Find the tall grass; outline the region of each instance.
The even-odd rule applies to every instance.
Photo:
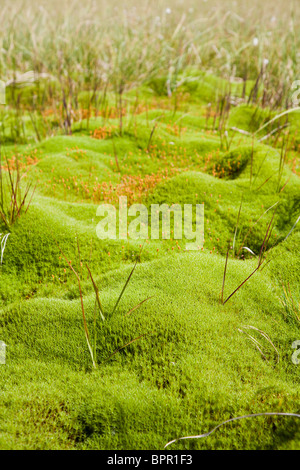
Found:
[[[112,90],[116,93],[120,135],[124,132],[123,112],[125,91],[150,81],[152,77],[163,78],[166,96],[174,97],[174,114],[177,108],[177,91],[191,80],[189,72],[191,66],[202,72],[214,73],[231,81],[240,80],[245,84],[240,100],[272,109],[289,107],[291,99],[290,92],[291,85],[300,75],[298,51],[300,43],[299,30],[300,18],[299,11],[293,1],[277,2],[255,0],[250,4],[231,0],[203,2],[199,3],[189,0],[183,3],[178,0],[154,2],[154,0],[137,2],[131,0],[125,5],[116,0],[109,2],[102,0],[82,2],[78,0],[27,2],[15,0],[8,9],[5,0],[0,0],[1,41],[0,58],[0,78],[7,82],[7,102],[17,110],[13,130],[23,137],[24,113],[29,113],[38,141],[41,137],[35,114],[41,117],[44,110],[51,107],[59,117],[60,128],[67,134],[72,133],[72,125],[82,105],[82,92],[86,93],[84,104],[87,114],[87,127],[94,108],[95,116],[105,110],[107,94]],[[228,89],[216,103],[220,118],[218,124],[222,146],[229,146],[225,131],[226,117],[230,108],[232,90]],[[33,78],[26,88],[20,88],[18,77],[31,71]],[[250,79],[253,87],[247,91],[246,83]],[[165,12],[171,5],[171,12]]]
[[[31,203],[35,190],[35,186],[33,189],[31,181],[25,184],[27,185],[22,184],[23,175],[21,173],[18,157],[16,160],[16,168],[14,171],[6,158],[6,172],[3,165],[2,167],[1,152],[1,144],[0,147],[0,219],[8,229],[16,222],[23,212],[26,213]]]

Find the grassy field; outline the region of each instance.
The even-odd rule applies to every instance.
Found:
[[[162,449],[171,439],[205,433],[226,420],[255,413],[300,413],[299,363],[292,362],[293,342],[300,339],[300,256],[299,251],[300,177],[300,113],[295,82],[300,78],[300,17],[296,2],[193,1],[125,2],[86,1],[40,2],[15,0],[12,7],[0,0],[0,79],[6,83],[6,104],[0,105],[0,243],[0,340],[6,344],[6,364],[0,364],[0,449]],[[119,196],[127,196],[129,204],[203,204],[205,213],[204,246],[196,251],[185,251],[186,239],[132,240],[101,240],[96,235],[98,205],[106,203],[118,206]],[[206,438],[176,441],[167,449],[300,449],[300,420],[294,416],[261,416],[230,422]]]

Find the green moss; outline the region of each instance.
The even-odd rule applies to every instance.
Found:
[[[38,160],[28,169],[28,176],[37,187],[30,209],[11,227],[0,272],[1,291],[0,337],[7,345],[7,366],[0,366],[0,385],[3,396],[0,406],[1,420],[0,447],[4,449],[162,449],[166,442],[179,436],[207,432],[222,421],[240,415],[267,411],[299,412],[299,370],[291,361],[292,343],[299,336],[299,321],[290,319],[282,304],[282,282],[291,289],[293,297],[299,299],[299,227],[285,240],[299,215],[299,179],[287,164],[279,176],[280,149],[259,142],[252,137],[230,132],[230,126],[253,132],[268,118],[269,111],[259,109],[253,122],[254,108],[243,105],[231,108],[228,124],[230,149],[222,150],[219,134],[213,130],[213,118],[206,120],[206,106],[226,82],[201,73],[199,80],[183,80],[182,91],[188,95],[177,108],[174,97],[165,96],[165,78],[156,79],[139,90],[144,100],[158,94],[156,107],[132,116],[125,116],[122,136],[118,129],[118,119],[105,120],[101,117],[74,123],[72,136],[57,135],[30,145],[5,146],[3,150],[9,159],[18,152],[25,162],[27,154],[34,152]],[[106,183],[110,189],[105,201],[116,203],[119,185],[123,182],[134,201],[150,204],[205,204],[205,248],[197,252],[184,252],[186,240],[148,240],[131,281],[114,316],[109,315],[140,250],[140,241],[100,240],[96,237],[97,207],[103,199],[90,198],[96,184]],[[300,448],[300,424],[291,418],[256,418],[227,425],[206,439],[182,441],[173,445],[172,449],[250,449]],[[89,331],[93,332],[94,292],[85,267],[88,262],[96,280],[107,317],[105,322],[97,322],[97,370],[93,370],[84,334],[79,293],[75,278],[56,245],[55,240],[76,269],[82,272],[82,292]],[[278,202],[274,227],[268,246],[277,245],[271,252],[270,263],[251,277],[224,306],[220,301],[228,241],[233,239],[242,195],[243,201],[236,238],[236,258],[229,257],[224,294],[225,299],[253,272],[273,211],[261,214]],[[269,335],[279,354],[279,364],[275,349],[256,329],[250,332],[261,345],[263,356],[245,333],[245,325],[253,326]],[[113,136],[100,140],[90,137],[90,132],[104,125],[115,126]],[[150,300],[129,315],[124,315],[134,306],[150,295]],[[105,361],[112,353],[140,335],[144,335]],[[241,94],[243,84],[239,83],[231,88],[237,97]],[[82,268],[77,263],[77,236],[79,240]],[[147,188],[146,179],[158,176]],[[139,182],[132,187],[127,175]],[[81,97],[83,106],[88,97],[84,92]],[[127,94],[133,102],[135,89]],[[296,114],[290,124],[296,125]],[[197,70],[189,78],[197,78]],[[8,231],[1,225],[0,233]],[[257,255],[251,255],[245,246]]]

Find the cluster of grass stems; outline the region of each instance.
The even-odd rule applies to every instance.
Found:
[[[221,302],[224,305],[244,286],[257,271],[261,270],[271,261],[272,257],[270,256],[273,249],[277,243],[276,241],[272,246],[269,246],[273,230],[275,226],[275,222],[274,220],[278,207],[279,200],[266,210],[261,215],[250,227],[247,231],[238,250],[236,252],[237,237],[239,226],[242,207],[243,197],[242,197],[238,213],[236,225],[233,238],[233,242],[229,241],[226,256],[223,277],[222,287],[220,296]],[[253,271],[246,277],[230,295],[224,298],[224,294],[226,278],[228,266],[229,254],[232,253],[232,257],[239,257],[243,249],[245,250],[258,259],[257,265]],[[244,245],[247,239],[254,227],[260,221],[263,216],[273,208],[274,208],[270,222],[268,223],[264,238],[258,256],[248,247]],[[283,241],[286,241],[295,228],[300,218],[299,217]],[[289,305],[289,310],[291,304],[289,301],[285,306]]]
[[[84,332],[86,341],[92,362],[93,368],[97,369],[97,331],[98,319],[100,318],[101,322],[105,322],[114,315],[125,292],[128,286],[137,265],[141,253],[139,254],[131,271],[111,312],[106,312],[101,302],[100,297],[99,290],[93,276],[90,268],[88,264],[85,265],[94,290],[95,296],[95,303],[93,321],[93,335],[90,335],[87,324],[87,320],[85,310],[82,289],[82,270],[81,268],[82,264],[80,252],[79,240],[77,236],[77,244],[78,264],[80,267],[80,272],[76,271],[72,264],[68,259],[55,239],[55,241],[62,255],[66,261],[71,271],[75,276],[77,281],[81,304]],[[123,345],[109,355],[103,362],[107,361],[118,352],[146,335],[142,334]],[[131,308],[124,316],[128,316],[136,310],[152,297],[148,297],[143,300]]]
[[[221,145],[228,147],[226,124],[230,107],[237,98],[252,106],[267,108],[271,111],[280,108],[288,109],[291,105],[291,86],[299,73],[298,51],[299,47],[299,13],[291,0],[287,6],[268,1],[263,5],[257,0],[249,7],[248,3],[228,0],[197,3],[191,0],[183,3],[175,0],[170,11],[170,5],[164,0],[159,4],[152,2],[127,2],[125,9],[118,1],[106,2],[101,0],[82,2],[76,0],[61,2],[55,0],[50,4],[44,0],[35,5],[17,0],[8,8],[3,0],[0,19],[3,26],[0,35],[2,47],[0,51],[0,78],[7,83],[7,100],[14,111],[10,120],[12,139],[25,138],[25,116],[29,116],[37,141],[52,130],[44,117],[44,111],[50,107],[58,118],[58,126],[65,134],[70,134],[76,114],[81,105],[81,95],[85,93],[85,107],[87,111],[87,128],[93,109],[95,117],[104,114],[111,91],[115,96],[115,104],[118,111],[119,131],[121,136],[124,129],[123,108],[128,106],[123,94],[131,88],[151,83],[152,78],[164,78],[163,94],[173,99],[175,114],[178,106],[178,90],[192,80],[201,81],[201,73],[208,71],[227,79],[229,83],[239,80],[243,85],[240,97],[234,97],[231,86],[225,90],[216,90],[215,106],[217,119],[212,126],[220,131]],[[199,70],[199,77],[189,77],[190,67]],[[246,84],[250,79],[252,84],[246,95]],[[134,108],[139,107],[137,95]]]
[[[22,184],[22,179],[24,175],[21,174],[20,168],[18,162],[18,158],[16,161],[16,171],[12,170],[7,159],[6,162],[7,171],[4,172],[1,159],[1,144],[0,147],[0,219],[8,230],[17,220],[23,212],[26,213],[30,205],[36,188],[32,188],[32,183],[28,182],[25,187]],[[6,175],[6,181],[4,180]]]
[[[288,320],[294,323],[296,322],[299,327],[300,324],[300,299],[297,299],[293,293],[291,292],[291,288],[289,282],[285,285],[283,281],[282,283],[282,289],[283,293],[281,298],[280,301],[285,310],[286,314]]]

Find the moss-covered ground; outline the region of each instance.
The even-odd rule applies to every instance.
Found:
[[[299,326],[300,234],[298,227],[286,238],[299,216],[300,202],[298,137],[296,131],[300,123],[300,111],[289,114],[289,152],[282,170],[280,164],[286,131],[261,141],[278,123],[256,132],[267,119],[269,112],[244,104],[232,106],[226,123],[228,134],[217,131],[219,120],[209,106],[219,79],[207,75],[182,87],[176,99],[161,92],[159,80],[139,88],[139,109],[134,112],[136,89],[124,95],[124,113],[121,133],[118,116],[92,118],[75,122],[70,136],[56,135],[28,144],[14,144],[7,140],[1,151],[11,164],[22,161],[23,180],[31,180],[36,188],[30,207],[9,229],[1,224],[1,233],[9,233],[0,273],[0,339],[6,343],[6,365],[0,365],[0,449],[162,449],[167,442],[177,437],[207,432],[222,421],[245,414],[268,412],[299,413],[299,365],[292,363],[292,343],[300,338]],[[117,204],[120,195],[127,195],[129,203],[205,204],[205,243],[199,251],[185,252],[186,240],[147,240],[140,255],[140,240],[98,240],[96,208],[103,202]],[[178,441],[169,449],[300,449],[300,420],[289,417],[258,417],[225,425],[206,439]],[[136,259],[138,264],[114,316],[107,315],[104,323],[97,317],[96,370],[92,364],[84,332],[78,284],[55,241],[81,276],[84,306],[89,330],[93,335],[95,294],[85,266],[89,263],[106,313],[111,311]],[[267,261],[224,305],[220,301],[228,243],[233,241],[236,225],[235,252],[230,250],[223,297],[227,298],[256,268],[261,247],[275,208],[274,225],[266,251]],[[243,84],[235,84],[232,96],[241,96]],[[152,297],[129,315],[124,314],[147,297]],[[111,356],[113,352],[141,335],[145,335]],[[77,238],[79,242],[82,265],[78,265]],[[28,118],[28,132],[35,133]]]

